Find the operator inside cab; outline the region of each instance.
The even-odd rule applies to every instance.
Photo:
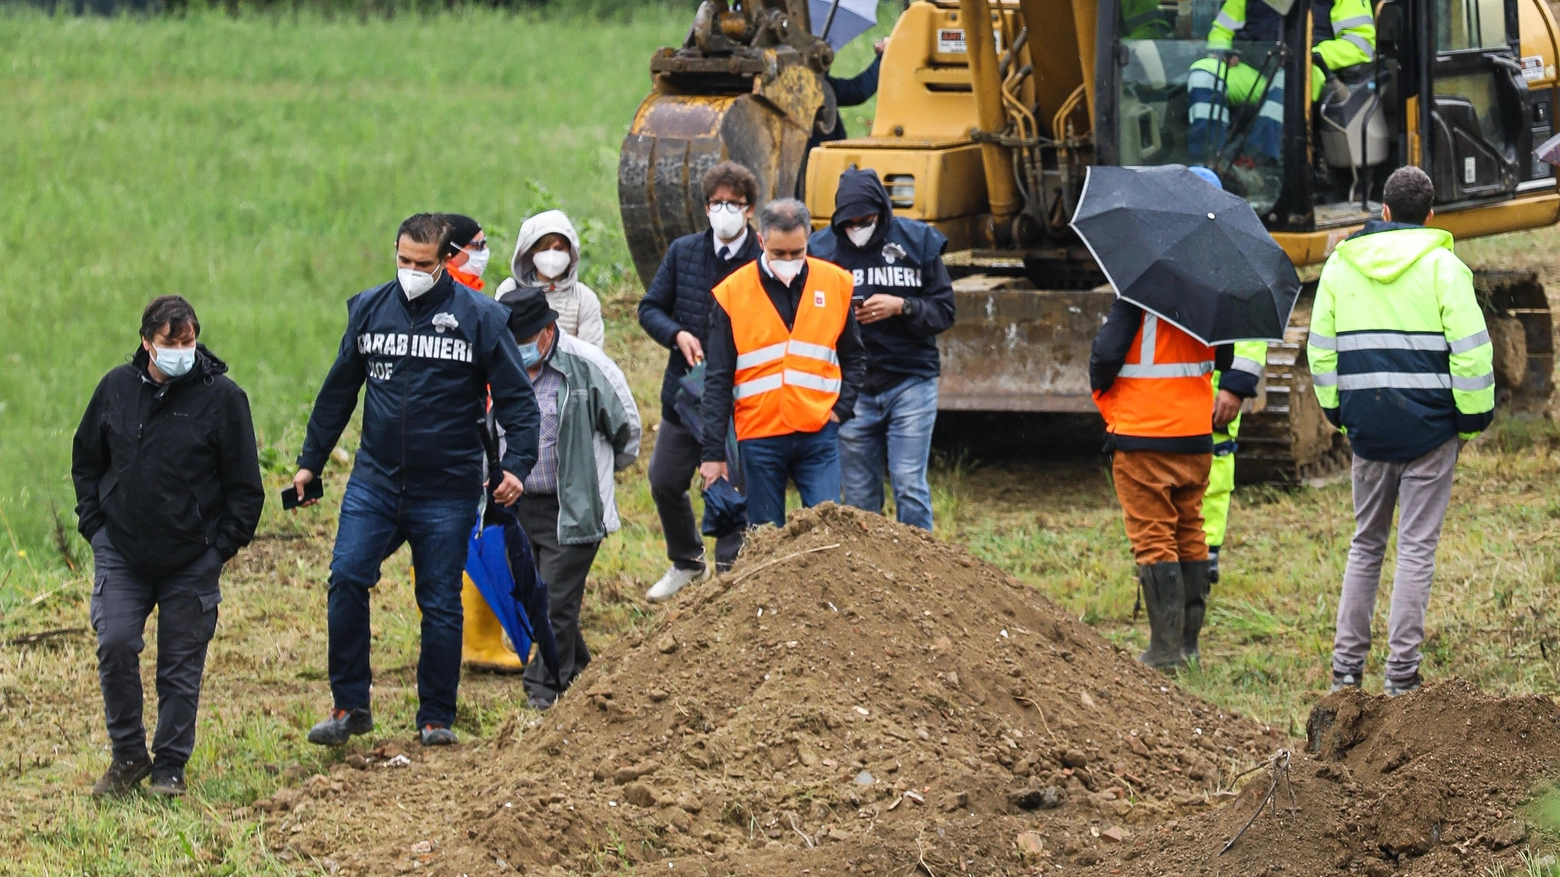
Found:
[[[1281,159],[1285,78],[1281,66],[1269,79],[1250,64],[1243,63],[1234,43],[1282,43],[1284,14],[1264,0],[1225,0],[1207,36],[1208,57],[1194,63],[1188,80],[1190,105],[1188,150],[1193,160],[1214,158],[1229,133],[1230,109],[1262,104],[1246,138],[1246,152],[1255,164],[1267,161],[1276,167]],[[1311,101],[1347,99],[1350,91],[1345,83],[1369,74],[1365,65],[1374,60],[1377,31],[1368,0],[1312,0]]]
[[[1199,0],[1171,5],[1154,0],[1121,0],[1119,33],[1129,52],[1121,74],[1122,164],[1199,164],[1217,170],[1226,188],[1248,200],[1262,214],[1276,202],[1284,182],[1283,153],[1286,60],[1296,48],[1286,39],[1285,20],[1288,14],[1309,15],[1311,29],[1310,86],[1313,104],[1343,101],[1373,75],[1377,30],[1368,0],[1308,0],[1310,7],[1294,8],[1301,0]]]

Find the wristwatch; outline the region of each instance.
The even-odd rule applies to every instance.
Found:
[[[913,317],[917,309],[917,302],[914,298],[903,298],[902,311],[902,316],[907,317]]]

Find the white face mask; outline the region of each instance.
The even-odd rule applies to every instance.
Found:
[[[875,232],[876,222],[847,230],[847,236],[853,245],[859,248],[865,247]]]
[[[459,270],[479,278],[482,276],[490,260],[491,250],[485,247],[482,251],[474,252],[467,251],[467,262],[458,269]]]
[[[768,265],[774,276],[784,284],[788,286],[802,270],[805,265],[805,258],[791,260],[780,260],[768,259]]]
[[[566,273],[572,260],[569,252],[549,249],[538,252],[532,256],[532,261],[539,275],[544,279],[553,280],[559,279]]]
[[[717,238],[723,241],[729,241],[738,237],[746,225],[746,217],[740,212],[730,212],[722,210],[707,212],[710,224]]]
[[[408,300],[413,300],[429,291],[435,285],[436,279],[434,275],[429,273],[406,268],[402,268],[397,271],[398,280]]]
[[[196,352],[195,348],[161,348],[153,345],[154,354],[153,359],[159,371],[168,378],[178,378],[190,372],[194,365]]]

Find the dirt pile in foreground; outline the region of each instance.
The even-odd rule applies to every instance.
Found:
[[[1514,807],[1526,799],[1536,782],[1552,773],[1560,753],[1560,709],[1547,697],[1494,698],[1459,680],[1449,680],[1393,701],[1352,690],[1329,696],[1316,707],[1309,719],[1306,752],[1294,754],[1266,809],[1222,857],[1216,853],[1242,829],[1275,784],[1266,769],[1253,774],[1237,799],[1221,810],[1167,824],[1112,852],[1098,873],[1135,875],[1284,874],[1448,875],[1481,873],[1498,861],[1512,862],[1528,831]]]
[[[673,873],[901,873],[923,860],[934,873],[1023,873],[1053,863],[1088,864],[1147,826],[1228,797],[1232,775],[1263,759],[1280,744],[1271,733],[1181,691],[1015,580],[957,548],[876,516],[830,506],[797,515],[786,529],[758,535],[733,573],[692,593],[642,636],[604,651],[556,708],[533,722],[521,716],[492,743],[404,771],[340,769],[334,781],[357,786],[270,836],[352,873],[435,868],[438,873],[495,873],[501,866],[534,874],[635,868]],[[427,810],[420,840],[398,830],[363,830],[392,806]],[[432,796],[417,790],[417,776],[458,788]]]

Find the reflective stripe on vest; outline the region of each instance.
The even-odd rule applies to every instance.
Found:
[[[836,344],[848,317],[852,284],[850,274],[830,264],[809,258],[806,284],[799,299],[793,327],[788,331],[763,287],[757,261],[737,270],[712,291],[717,303],[729,315],[737,356],[733,385],[734,415],[737,437],[742,440],[801,432],[816,432],[826,424],[843,384]]]
[[[1213,390],[1213,349],[1171,324],[1162,325],[1157,315],[1145,313],[1135,343],[1111,388],[1094,396],[1111,432],[1121,435],[1156,438],[1192,437],[1211,434]]]

